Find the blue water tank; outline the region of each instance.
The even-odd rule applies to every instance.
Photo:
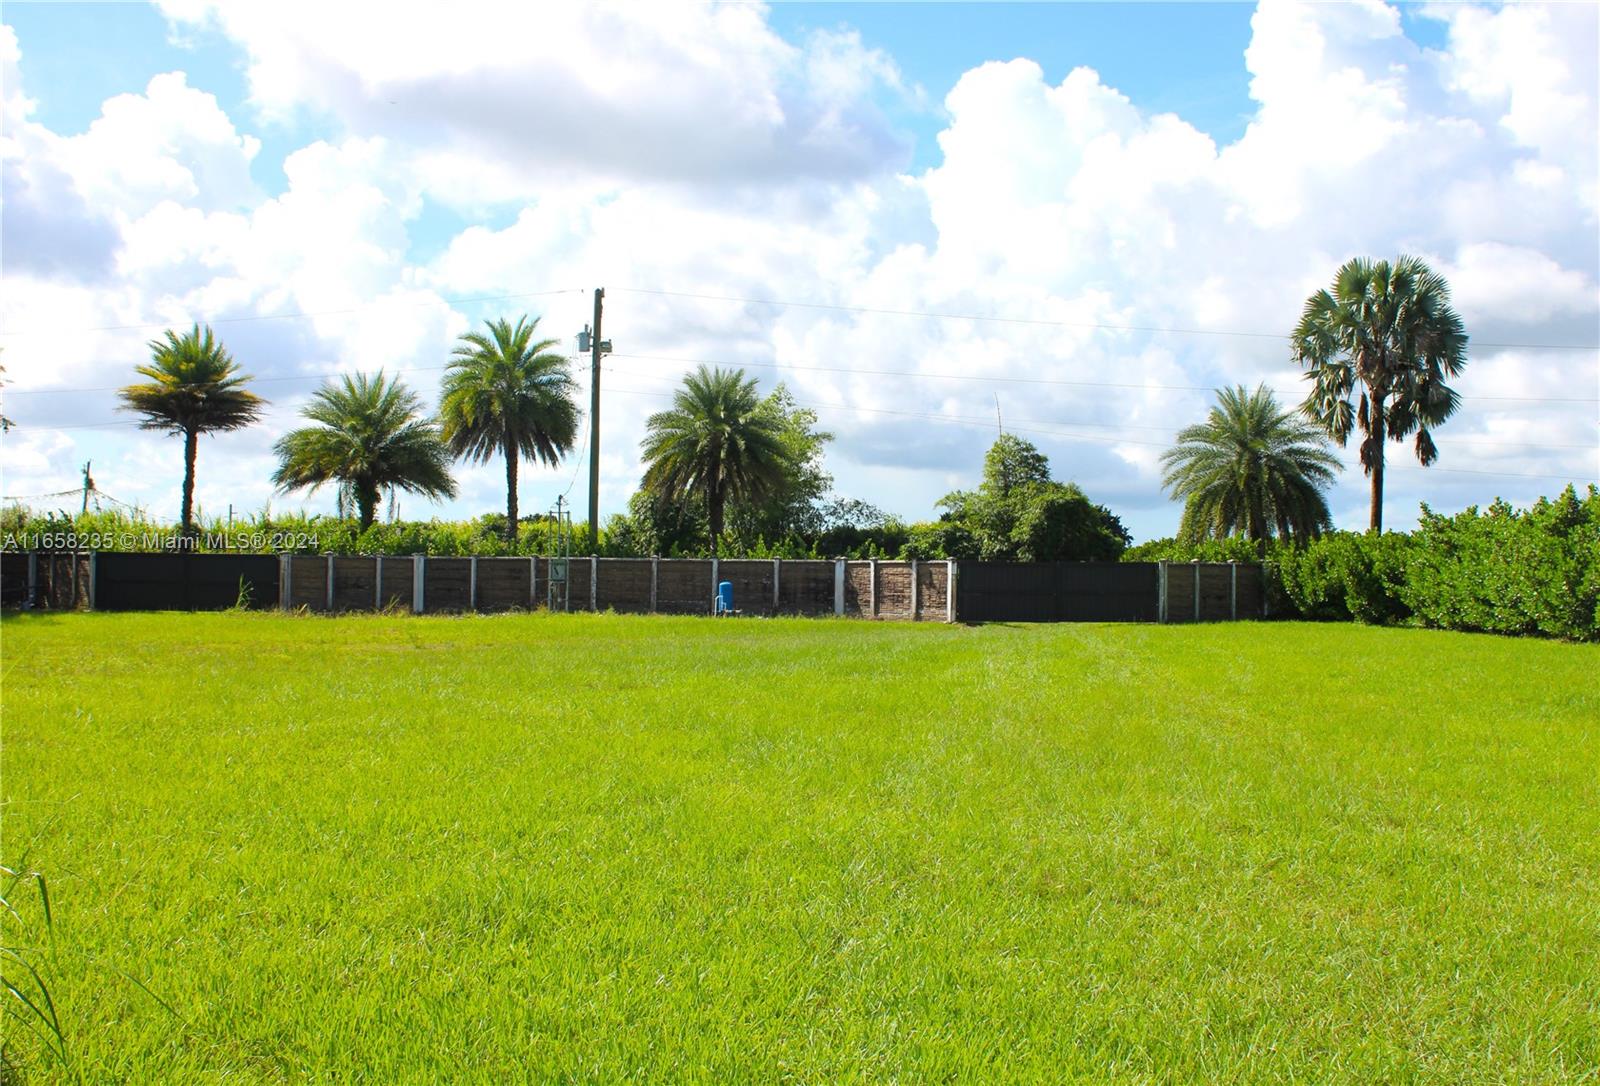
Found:
[[[725,580],[718,583],[717,596],[717,609],[719,613],[733,611],[733,587],[731,582]]]

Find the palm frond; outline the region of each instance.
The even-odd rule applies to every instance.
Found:
[[[1319,428],[1280,405],[1264,385],[1251,392],[1239,386],[1219,391],[1218,401],[1204,422],[1184,428],[1177,436],[1179,442],[1161,456],[1164,487],[1185,503],[1179,534],[1188,541],[1239,534],[1261,541],[1274,534],[1306,539],[1320,533],[1331,520],[1324,493],[1338,464]]]

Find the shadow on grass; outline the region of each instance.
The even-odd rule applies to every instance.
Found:
[[[7,624],[20,623],[47,625],[55,625],[61,623],[65,617],[76,612],[70,612],[43,610],[27,610],[8,608],[0,611],[0,621]]]

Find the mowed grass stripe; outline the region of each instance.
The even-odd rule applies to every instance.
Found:
[[[55,914],[54,992],[74,1058],[88,1080],[611,1081],[1587,1081],[1600,1065],[1600,660],[1595,647],[1334,625],[959,627],[831,621],[544,615],[454,619],[220,614],[21,616],[3,622],[5,856],[47,873]],[[46,1057],[9,1028],[6,1040],[45,1077]],[[172,1014],[121,974],[139,977]]]

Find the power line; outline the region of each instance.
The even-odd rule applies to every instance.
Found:
[[[919,371],[747,361],[735,362],[724,360],[651,354],[611,353],[612,358],[766,369],[837,373],[851,375],[900,377],[918,379],[969,381],[1067,387],[1196,392],[1216,392],[1217,386],[1182,385],[1155,383],[1077,381],[1053,378],[923,372]],[[1600,403],[1600,397],[1524,397],[1463,394],[1462,400],[1493,402],[1581,404]],[[77,394],[119,391],[123,386],[90,386],[41,389],[12,389],[7,396]],[[352,371],[334,369],[301,374],[251,378],[252,383],[279,383],[317,380],[345,376]],[[448,363],[435,366],[383,367],[385,374],[439,372],[448,368]],[[1275,393],[1297,396],[1299,390],[1274,388]]]
[[[1293,337],[1284,334],[1245,330],[1198,328],[1002,316],[983,314],[862,306],[773,298],[758,298],[665,289],[617,287],[611,289],[634,294],[745,304],[939,320],[958,320],[1024,326],[1070,328],[1143,333],[1288,340]],[[382,300],[351,307],[264,314],[89,326],[74,331],[96,332],[167,328],[192,323],[215,325],[344,315],[376,308],[393,307],[416,308],[463,305],[582,293],[584,288],[560,289],[412,301]],[[1469,344],[1481,348],[1593,352],[1600,351],[1600,345],[1490,342],[1486,341]],[[41,334],[60,335],[61,328],[0,331],[0,338]]]
[[[80,332],[92,332],[149,329],[161,329],[191,324],[213,325],[278,320],[287,320],[354,313],[376,308],[393,307],[418,308],[443,305],[451,306],[583,292],[581,287],[568,289],[525,292],[512,294],[413,301],[392,300],[371,302],[358,306],[335,309],[209,318],[205,319],[195,318],[178,321],[150,322],[85,327],[74,330]],[[11,331],[0,331],[0,336],[20,336],[40,334],[60,335],[60,328]]]
[[[613,358],[727,365],[878,376],[891,376],[951,380],[966,380],[1116,389],[1214,392],[1213,386],[1198,386],[1101,382],[1082,382],[1043,378],[990,377],[958,374],[930,374],[920,372],[753,362],[735,363],[716,360],[644,354],[617,354]],[[60,426],[32,426],[23,421],[17,429],[61,432],[138,427],[139,423],[132,419]],[[1459,438],[1453,443],[1483,446],[1585,450],[1593,446],[1555,443],[1513,442]],[[1127,423],[1098,423],[1076,422],[1069,425],[1100,429],[1134,429],[1168,433],[1171,428]],[[321,373],[257,379],[261,381],[288,381],[321,379],[346,375],[349,371],[335,370]],[[1486,397],[1462,397],[1473,399],[1574,403],[1600,402],[1589,399]],[[387,371],[396,374],[414,372],[435,372],[447,369],[447,365],[417,367],[402,367]],[[637,370],[619,368],[612,364],[613,372],[655,379],[657,375]],[[116,389],[30,390],[36,392],[70,392],[112,391]],[[1046,425],[1058,425],[1024,419],[1018,421]],[[916,417],[933,417],[903,412]]]
[[[993,425],[992,420],[982,417],[912,412],[880,408],[870,408],[846,404],[811,403],[795,401],[797,406],[821,410],[851,411],[913,418],[988,428]],[[1125,439],[1098,434],[1088,434],[1041,428],[1028,425],[1016,426],[1008,423],[1008,430],[1062,437],[1113,445],[1135,445],[1159,448],[1169,448],[1169,443]],[[1403,465],[1386,465],[1386,470],[1423,471],[1551,480],[1572,480],[1572,475],[1519,473],[1433,467],[1411,467]],[[613,388],[612,392],[658,398],[669,398],[672,392]]]
[[[350,375],[354,375],[353,371],[336,369],[302,374],[267,377],[249,376],[250,383],[276,383],[327,379]],[[7,396],[74,394],[120,391],[124,386],[113,386],[11,390]],[[436,366],[402,367],[395,368],[381,367],[382,372],[387,375],[418,372],[438,372],[448,368],[448,363]]]
[[[918,419],[987,429],[992,423],[987,417],[917,412],[855,405],[796,401],[797,406],[818,410],[835,410]],[[1101,434],[1091,434],[1050,428],[1036,420],[1025,420],[1020,425],[1012,424],[1009,428],[1018,432],[1051,436],[1110,445],[1133,445],[1156,448],[1168,448],[1168,443],[1136,440]],[[1500,472],[1476,469],[1412,466],[1404,464],[1388,464],[1385,470],[1408,472],[1436,472],[1506,478],[1572,481],[1576,476],[1544,473]],[[674,393],[663,390],[644,390],[611,387],[613,393],[654,398],[670,398]],[[4,501],[22,501],[83,494],[82,488],[46,494],[3,497]],[[127,508],[136,508],[95,488],[94,493]],[[580,453],[575,471],[564,496],[574,485],[583,461]]]
[[[30,501],[60,497],[83,497],[87,489],[81,486],[68,490],[32,495],[0,495],[0,501]],[[103,491],[97,486],[92,485],[87,488],[88,494],[126,508],[133,509],[137,507],[116,498]]]
[[[1586,452],[1600,449],[1600,445],[1560,445],[1546,441],[1498,441],[1451,437],[1450,445],[1481,445],[1499,448],[1564,449],[1581,449]],[[1148,425],[1137,422],[1085,422],[1074,419],[1065,425],[1078,425],[1093,430],[1149,430],[1156,433],[1175,433],[1179,431],[1169,425]],[[611,372],[669,382],[669,378],[640,369],[626,369],[611,365]],[[1034,422],[1039,425],[1062,425],[1059,421],[1041,422],[1036,419],[1018,419],[1019,422]]]
[[[1450,441],[1452,445],[1464,444],[1482,446],[1536,448],[1541,449],[1600,450],[1600,444],[1571,444],[1501,441],[1451,437]],[[1117,430],[1141,430],[1171,434],[1177,433],[1174,427],[1127,423],[1095,423],[1076,420],[1066,424],[1078,427]],[[611,366],[611,372],[661,380],[671,380],[666,376],[641,370],[627,369]],[[1022,419],[1017,421],[1038,423],[1044,425],[1057,425],[1057,422],[1041,423],[1037,420]],[[625,357],[644,357],[640,356],[620,356]]]
[[[1279,333],[1248,331],[1112,324],[1104,322],[1058,320],[859,306],[778,299],[763,299],[644,288],[613,288],[629,293],[781,307],[814,309],[869,314],[1035,326],[1073,328],[1165,334],[1199,335],[1288,340],[1293,337]],[[1475,345],[1488,348],[1587,351],[1600,351],[1600,345],[1505,343],[1483,342]]]
[[[1046,385],[1051,386],[1197,392],[1217,392],[1217,386],[1179,385],[1152,383],[1074,381],[1064,379],[936,373],[918,371],[819,366],[794,363],[734,362],[723,360],[643,354],[616,353],[611,357],[737,367],[750,367],[817,372],[832,372],[845,374]],[[1461,395],[1464,400],[1519,402],[1580,403],[1600,403],[1600,397],[1511,397],[1476,395]],[[1282,395],[1296,395],[1298,390],[1272,389]]]
[[[47,498],[67,496],[81,496],[85,490],[81,487],[68,490],[32,495],[6,495],[0,496],[0,500],[7,501],[16,501],[37,500]]]

